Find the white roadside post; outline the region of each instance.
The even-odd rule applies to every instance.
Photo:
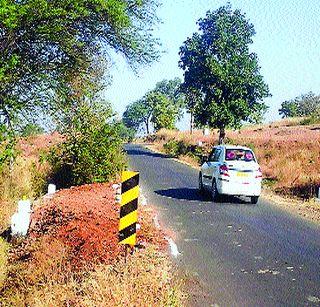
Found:
[[[30,223],[31,211],[31,201],[29,200],[20,200],[18,203],[18,211],[12,216],[11,221],[11,231],[13,236],[17,236],[20,235],[24,236],[27,234]]]
[[[56,185],[52,184],[49,184],[48,187],[48,195],[52,195],[55,194],[56,190]]]

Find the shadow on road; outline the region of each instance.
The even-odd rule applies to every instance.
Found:
[[[174,188],[170,189],[160,190],[155,191],[155,193],[162,196],[181,200],[200,201],[207,201],[208,197],[205,195],[201,195],[198,190],[199,189],[193,188]]]
[[[195,201],[200,201],[198,202],[207,201],[205,202],[212,201],[209,193],[200,193],[198,189],[196,188],[170,188],[172,189],[159,190],[155,191],[155,193],[164,197],[166,197],[180,200]],[[248,205],[252,206],[251,203],[246,200],[245,199],[233,196],[224,196],[216,202],[217,204],[224,205],[232,205],[237,204]]]
[[[128,149],[124,151],[126,151],[128,155],[135,156],[148,156],[156,158],[159,157],[164,158],[168,158],[169,156],[163,154],[151,152],[152,151],[144,151],[133,149]]]

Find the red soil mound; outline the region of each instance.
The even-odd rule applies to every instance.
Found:
[[[67,247],[68,251],[67,256],[67,260],[69,264],[75,270],[98,263],[111,263],[123,256],[124,248],[118,244],[118,237],[119,215],[120,205],[115,203],[115,192],[112,188],[111,183],[107,184],[90,184],[63,190],[56,193],[52,199],[46,199],[44,204],[36,210],[33,215],[29,231],[29,237],[26,246],[32,246],[32,242],[40,240],[43,252],[49,258],[56,255],[51,255],[53,249],[50,247],[60,241],[62,247]],[[155,228],[152,221],[152,211],[148,212],[140,207],[139,214],[139,222],[142,228],[137,231],[137,240],[138,246],[142,247],[147,243],[152,243],[164,250],[168,247],[163,234],[160,230]],[[32,257],[32,247],[30,256],[28,253],[29,249],[25,248],[22,252],[22,258],[27,258]],[[21,258],[21,256],[18,251],[16,258]]]
[[[82,265],[97,262],[110,262],[116,258],[120,251],[117,238],[118,230],[118,217],[119,205],[115,204],[115,197],[114,192],[110,184],[91,184],[59,191],[53,199],[45,201],[48,202],[35,212],[32,218],[30,233],[30,238],[40,238],[44,236],[49,236],[60,241],[70,249],[69,256],[73,267],[81,267]]]

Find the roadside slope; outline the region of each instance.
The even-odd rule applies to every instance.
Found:
[[[8,251],[9,267],[3,268],[5,277],[0,286],[0,305],[5,306],[64,306],[68,305],[77,306],[126,306],[130,305],[145,306],[153,305],[158,306],[166,305],[181,306],[184,298],[181,288],[181,281],[176,277],[170,261],[166,253],[166,246],[162,232],[153,226],[152,216],[147,208],[139,207],[139,221],[141,228],[138,232],[138,241],[140,248],[135,250],[133,255],[128,254],[126,263],[124,249],[118,245],[118,227],[119,205],[115,203],[115,194],[111,184],[90,184],[59,191],[53,198],[45,198],[35,206],[28,237],[24,240],[16,239],[12,241]]]

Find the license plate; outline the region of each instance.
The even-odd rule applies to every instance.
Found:
[[[248,174],[244,172],[237,172],[237,176],[240,177],[248,177]]]

